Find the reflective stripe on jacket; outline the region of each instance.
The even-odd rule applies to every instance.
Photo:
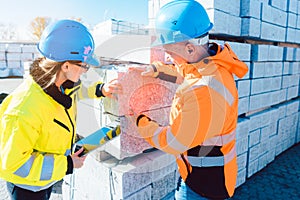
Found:
[[[50,186],[65,176],[67,169],[67,155],[70,155],[72,145],[75,139],[75,135],[76,125],[75,121],[76,109],[76,101],[75,97],[79,90],[80,85],[65,90],[66,95],[70,93],[71,107],[67,109],[44,91],[30,76],[12,93],[4,100],[0,108],[0,177],[23,188],[38,191]],[[82,92],[87,94],[90,92]]]
[[[237,169],[235,143],[235,131],[237,122],[238,104],[238,95],[234,79],[232,74],[242,77],[247,73],[248,69],[245,63],[241,62],[233,52],[228,44],[225,44],[224,48],[214,43],[214,49],[216,49],[216,55],[208,57],[197,63],[191,64],[184,64],[178,67],[181,74],[185,78],[183,83],[179,86],[174,97],[171,110],[169,126],[161,127],[155,121],[151,121],[146,125],[138,128],[141,135],[153,146],[164,151],[175,155],[181,176],[191,188],[204,196],[212,198],[227,198],[233,195],[236,183]],[[217,185],[221,188],[219,193],[215,191],[219,189]],[[207,170],[214,168],[218,170]]]

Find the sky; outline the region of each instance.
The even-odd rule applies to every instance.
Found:
[[[148,24],[148,0],[0,0],[1,9],[0,16],[0,24],[11,24],[16,27],[21,38],[28,37],[30,26],[30,22],[37,17],[49,17],[53,19],[59,19],[75,17],[76,18],[81,18],[84,23],[92,26],[111,18],[128,21],[141,24]]]

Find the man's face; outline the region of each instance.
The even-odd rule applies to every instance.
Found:
[[[185,50],[186,42],[181,42],[179,43],[169,44],[163,45],[163,47],[165,51],[169,56],[170,57],[172,62],[176,64],[180,64],[187,63],[187,56],[188,56]]]

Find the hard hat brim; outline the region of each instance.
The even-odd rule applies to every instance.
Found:
[[[158,37],[159,33],[158,35],[153,35],[156,37],[154,41],[151,43],[151,47],[163,46],[164,45],[168,44],[172,44],[181,42],[200,37],[209,33],[209,32],[213,27],[213,23],[210,23],[206,29],[201,32],[199,32],[194,35],[187,35],[182,33],[176,34],[178,35],[172,34],[172,37],[166,37],[162,39],[163,38]],[[179,31],[175,31],[166,29],[158,29],[158,31],[156,30],[158,33],[161,32],[167,32],[168,34],[164,34],[165,36],[167,35],[172,32],[177,32]]]
[[[88,57],[87,58],[84,62],[85,63],[86,63],[93,66],[98,67],[100,66],[100,61],[94,53],[93,55],[92,55]]]

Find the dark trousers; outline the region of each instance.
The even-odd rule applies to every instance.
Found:
[[[7,188],[9,193],[12,200],[49,200],[52,190],[52,186],[46,189],[36,192],[35,192],[21,188],[13,184],[14,183],[7,182]]]

